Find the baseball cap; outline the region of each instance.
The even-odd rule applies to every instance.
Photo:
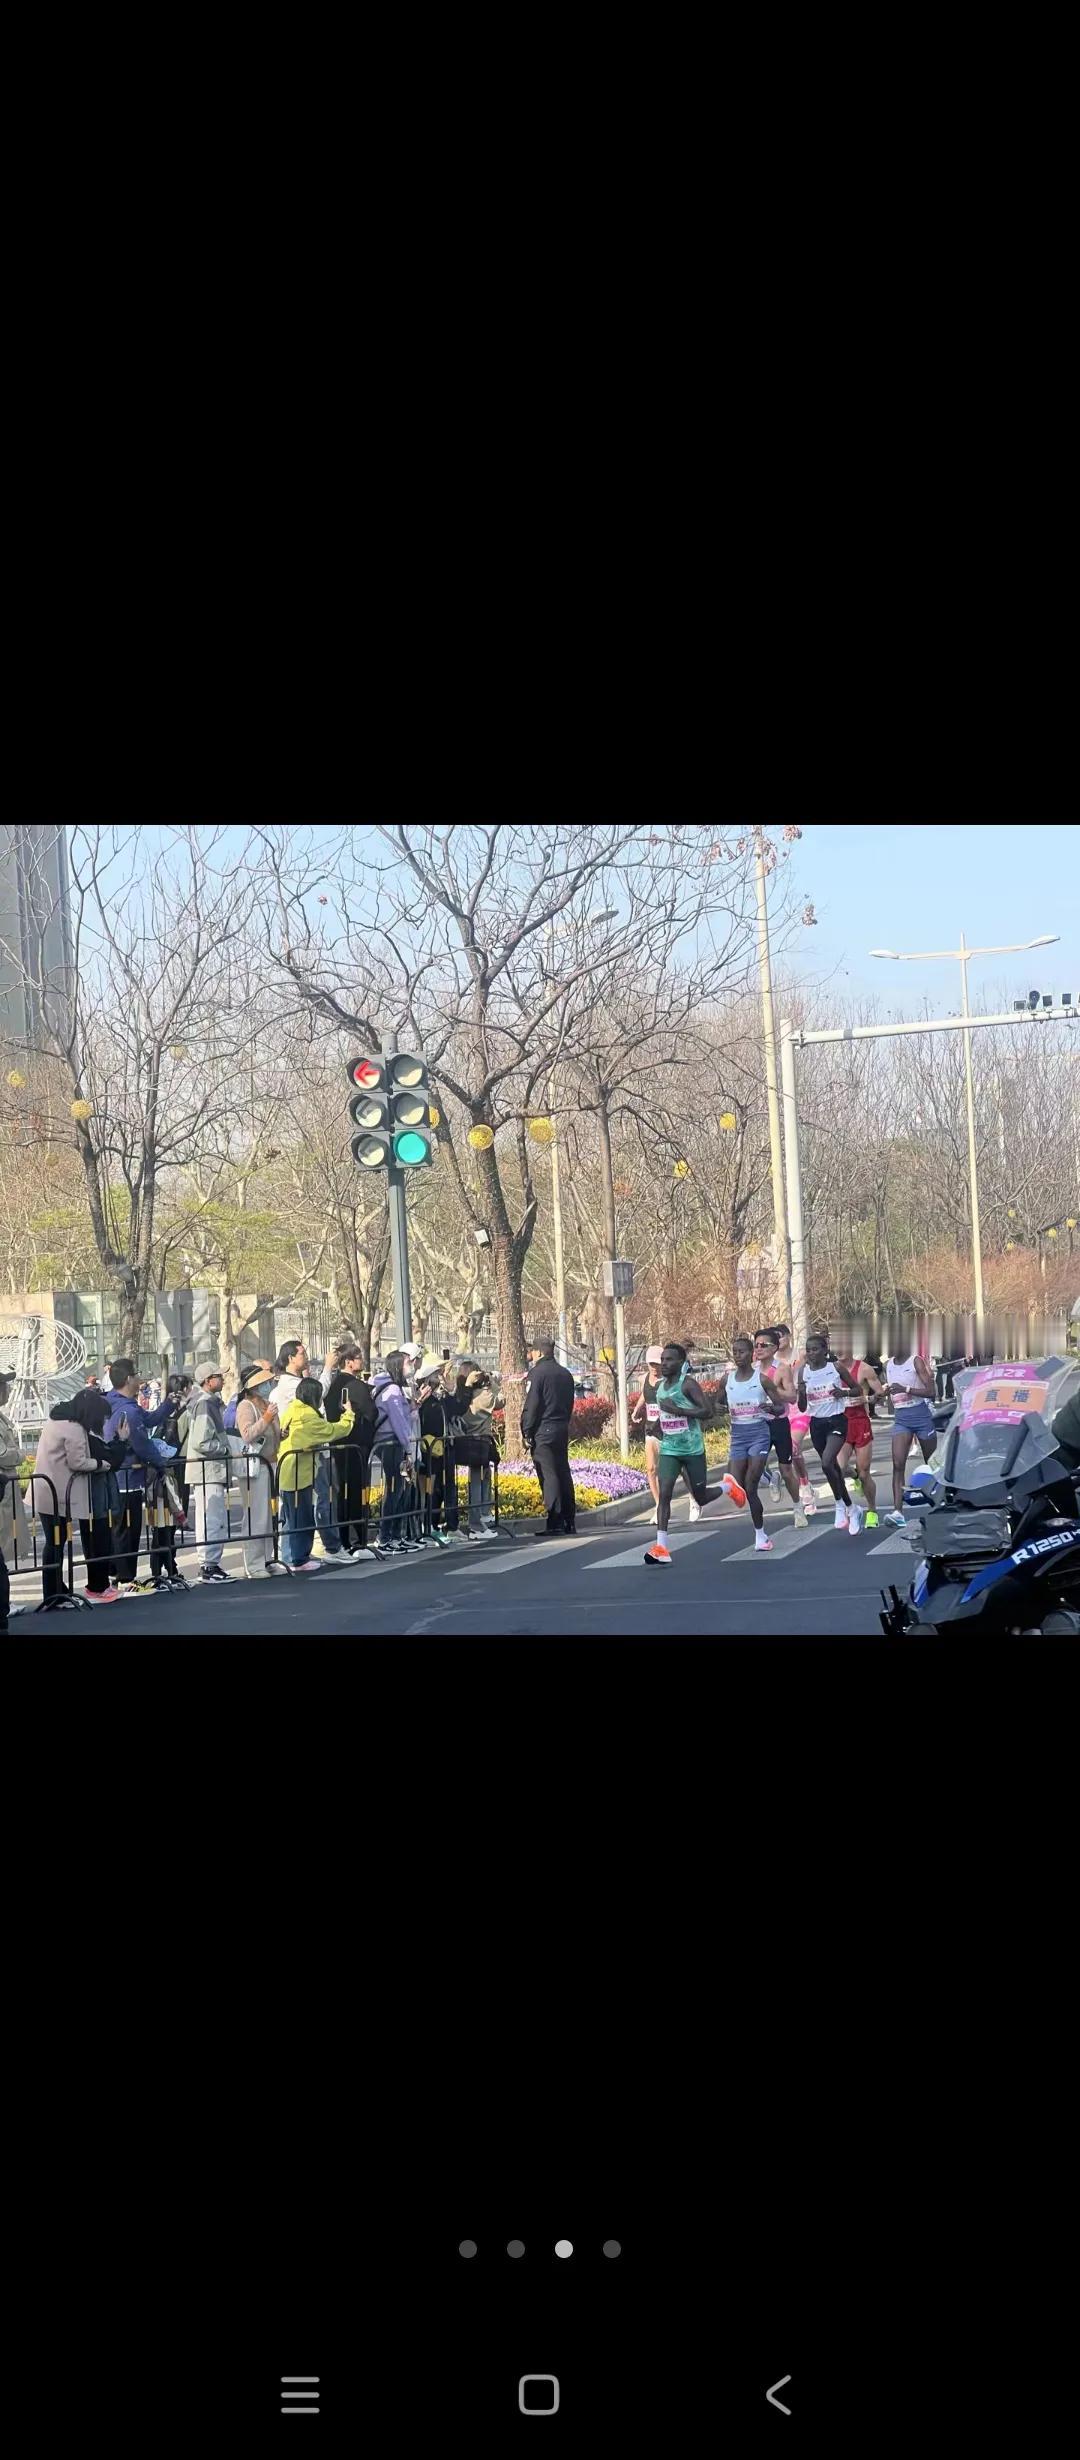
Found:
[[[661,1344],[653,1344],[646,1349],[646,1363],[658,1365],[661,1361],[663,1353]]]
[[[422,1357],[422,1347],[414,1342],[408,1342],[401,1345],[401,1355],[417,1359]]]
[[[205,1361],[196,1365],[194,1372],[194,1379],[197,1384],[201,1385],[214,1376],[223,1375],[223,1371],[218,1361]]]

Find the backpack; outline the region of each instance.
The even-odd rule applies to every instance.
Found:
[[[237,1432],[236,1415],[240,1394],[238,1393],[226,1407],[224,1415],[224,1427],[227,1432]]]

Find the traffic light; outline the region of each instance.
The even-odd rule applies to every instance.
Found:
[[[402,1052],[372,1057],[361,1055],[349,1062],[349,1081],[355,1090],[349,1108],[357,1132],[352,1139],[352,1153],[357,1165],[372,1170],[391,1167],[418,1168],[432,1165],[434,1157],[434,1136],[431,1122],[432,1098],[425,1061],[417,1056]]]

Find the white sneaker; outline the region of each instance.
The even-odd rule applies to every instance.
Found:
[[[885,1515],[886,1522],[893,1527],[902,1529],[907,1527],[905,1516],[902,1510],[892,1510]]]
[[[808,1518],[806,1510],[799,1506],[794,1510],[794,1528],[799,1529],[804,1529],[808,1527]]]
[[[857,1535],[862,1528],[863,1516],[862,1508],[858,1505],[853,1505],[850,1511],[848,1519],[848,1535]]]
[[[355,1562],[362,1561],[367,1561],[375,1559],[374,1549],[370,1547],[360,1547],[350,1550],[350,1560]]]
[[[755,1533],[755,1551],[773,1551],[773,1542],[763,1529]]]
[[[468,1543],[468,1533],[459,1527],[449,1533],[451,1543],[457,1546],[463,1545]]]
[[[313,1558],[309,1557],[306,1561],[298,1566],[292,1567],[296,1572],[305,1574],[321,1572],[322,1564]]]
[[[691,1523],[699,1521],[702,1513],[702,1507],[697,1501],[692,1499],[690,1503],[688,1518]]]
[[[805,1486],[800,1489],[800,1507],[808,1514],[812,1515],[816,1513],[818,1506],[812,1487]]]
[[[838,1530],[848,1528],[848,1507],[841,1502],[837,1502],[835,1510],[834,1527]]]

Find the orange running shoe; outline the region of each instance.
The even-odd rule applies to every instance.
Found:
[[[747,1499],[745,1489],[729,1474],[725,1474],[721,1482],[722,1491],[739,1507],[745,1507]]]
[[[655,1563],[670,1564],[671,1560],[670,1552],[665,1539],[658,1537],[650,1547],[644,1552],[644,1561],[650,1564]]]

